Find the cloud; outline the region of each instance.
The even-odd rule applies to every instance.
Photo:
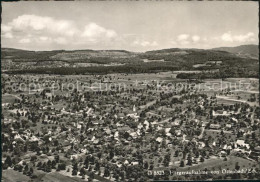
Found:
[[[198,42],[200,39],[200,37],[196,35],[192,36],[193,43],[194,42]]]
[[[65,39],[66,38],[61,37],[59,37],[53,40],[58,44],[65,44],[69,42]]]
[[[230,31],[226,33],[225,33],[221,36],[221,40],[228,42],[241,42],[239,43],[248,42],[254,41],[257,40],[253,37],[255,37],[255,34],[251,32],[245,33],[247,34],[236,35],[232,35],[231,31]]]
[[[250,42],[254,42],[257,40],[256,35],[252,32],[250,32],[242,34],[232,34],[231,30],[230,32],[226,32],[221,35],[215,36],[210,37],[197,35],[187,34],[179,34],[174,40],[170,40],[171,45],[173,45],[177,47],[204,47],[217,47],[216,44],[218,44],[220,46],[225,45],[228,43],[231,45],[239,45],[244,44]]]
[[[253,37],[255,36],[254,33],[250,32],[244,35],[240,35],[234,36],[234,40],[240,42],[254,41],[257,40]]]
[[[178,34],[177,41],[183,41],[187,40],[190,36],[189,34],[180,34],[179,36]]]
[[[2,38],[17,38],[14,40],[18,40],[19,43],[54,43],[63,45],[69,43],[73,45],[79,42],[86,44],[101,42],[109,42],[117,37],[117,33],[111,29],[107,29],[93,22],[88,23],[79,27],[74,24],[74,22],[67,20],[60,20],[50,17],[46,16],[28,15],[21,15],[14,19],[8,23],[1,26],[2,30]]]
[[[31,40],[27,38],[23,38],[25,39],[21,39],[19,42],[19,43],[26,44],[31,42]]]
[[[179,42],[181,45],[186,45],[190,44],[190,41],[184,40],[183,40]]]
[[[201,40],[206,41],[208,41],[208,39],[209,38],[205,37]]]
[[[13,34],[9,32],[6,33],[1,36],[4,38],[10,39],[13,38]]]
[[[225,41],[229,42],[233,42],[233,39],[230,33],[224,33],[221,37],[222,40]]]
[[[98,38],[102,38],[100,37],[107,38],[113,38],[117,36],[116,32],[113,30],[106,29],[100,26],[95,23],[92,22],[85,26],[84,30],[82,34],[83,37],[86,37],[90,39],[88,40],[94,41]]]
[[[32,15],[21,15],[23,16],[19,16],[10,23],[9,23],[13,28],[14,29],[18,31],[22,31],[26,29],[41,30],[42,30],[48,27],[48,25],[51,26],[50,22],[51,23],[54,23],[52,19],[53,18],[47,17],[43,17]]]
[[[150,47],[154,46],[158,46],[158,43],[155,41],[151,42],[144,40],[135,40],[133,43],[133,45],[137,46],[135,45],[145,47],[152,46]]]
[[[183,34],[181,34],[177,36],[175,40],[170,41],[170,43],[176,46],[184,46],[191,45],[195,43],[198,43],[200,41],[200,37],[197,35]]]
[[[33,15],[21,15],[14,19],[7,25],[9,26],[15,31],[21,32],[28,31],[43,32],[55,34],[63,34],[67,36],[73,36],[76,32],[77,34],[77,30],[73,24],[73,22],[66,20],[57,20],[50,17],[44,17]]]
[[[1,25],[1,29],[2,37],[5,38],[9,39],[13,38],[13,35],[11,31],[12,29],[12,27],[4,24]]]
[[[50,38],[45,36],[41,36],[40,38],[39,36],[40,41],[48,41],[52,39]]]
[[[4,33],[9,32],[10,32],[12,28],[13,27],[2,24],[1,27],[2,32],[6,32]]]
[[[155,41],[154,41],[149,45],[154,46],[158,46],[158,43]]]

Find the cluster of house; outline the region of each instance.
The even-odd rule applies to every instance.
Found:
[[[116,90],[99,92],[74,90],[69,93],[53,94],[44,90],[33,94],[17,93],[5,87],[2,91],[3,97],[7,94],[19,97],[14,102],[2,103],[2,137],[3,165],[5,165],[7,156],[13,156],[13,164],[8,166],[12,168],[23,160],[25,165],[33,166],[51,159],[51,156],[58,156],[66,165],[66,169],[71,176],[70,166],[74,175],[84,176],[82,171],[87,170],[107,179],[118,180],[142,180],[153,177],[148,175],[147,171],[159,168],[176,168],[199,164],[215,157],[227,159],[231,155],[242,157],[254,161],[260,161],[260,111],[259,107],[253,107],[245,103],[238,103],[234,105],[222,105],[217,103],[217,98],[203,93],[184,91],[165,93],[154,89],[156,85],[143,86],[142,84],[126,93]],[[23,158],[29,152],[38,156],[36,162]],[[91,156],[94,162],[87,162]],[[11,80],[5,79],[6,84]],[[57,162],[56,167],[60,165]]]

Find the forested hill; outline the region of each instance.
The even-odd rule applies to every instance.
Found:
[[[40,59],[47,60],[72,60],[72,59],[76,60],[81,59],[85,59],[91,57],[99,57],[110,56],[119,57],[130,56],[135,53],[133,53],[123,50],[72,50],[63,50],[43,51],[32,51],[24,50],[9,48],[2,48],[1,51],[1,58],[9,58],[13,60],[22,60],[26,61],[31,60],[42,60]]]
[[[68,50],[40,51],[31,51],[7,48],[2,48],[1,61],[2,59],[2,70],[11,73],[39,73],[62,74],[103,74],[119,72],[122,73],[144,73],[164,71],[187,70],[198,70],[202,71],[219,70],[231,70],[234,72],[233,76],[248,76],[259,77],[259,61],[252,55],[256,55],[255,45],[246,45],[235,48],[197,49],[185,49],[175,48],[149,51],[141,53],[131,52],[123,50]]]
[[[250,58],[259,59],[259,47],[258,45],[254,45],[250,44],[252,45],[243,45],[235,47],[225,47],[215,48],[212,50],[219,50],[229,52],[237,55],[238,56],[242,57],[246,57]]]

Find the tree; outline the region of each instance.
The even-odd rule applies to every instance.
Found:
[[[179,153],[178,149],[177,151],[176,149],[174,156],[177,157],[178,157]]]
[[[56,163],[58,163],[60,161],[59,156],[60,155],[55,155],[54,160],[55,158]]]
[[[56,163],[56,162],[57,161],[53,160],[51,165],[53,170],[54,168],[55,170]]]
[[[252,134],[252,139],[255,139],[256,137],[256,133],[254,131]]]
[[[110,154],[110,159],[113,159],[114,155],[114,153],[111,149]]]
[[[6,156],[8,157],[6,158],[4,164],[6,164],[6,166],[11,167],[12,165],[12,161],[10,156]]]
[[[42,165],[41,169],[42,169],[44,172],[47,166],[45,161]]]
[[[85,176],[86,173],[84,168],[82,167],[80,171],[80,176]]]
[[[227,155],[230,155],[230,151],[231,152],[229,148],[227,151]]]
[[[153,170],[154,167],[152,163],[149,168],[149,170]]]
[[[47,166],[51,167],[52,163],[51,160],[48,160],[47,162]]]
[[[89,176],[89,181],[93,181],[94,177],[94,173],[92,171]]]
[[[180,163],[180,167],[184,167],[184,162],[183,159]]]
[[[8,150],[8,146],[4,144],[3,143],[3,147],[2,152],[7,152]],[[4,141],[3,138],[2,141]]]
[[[239,170],[240,168],[239,164],[240,163],[236,162],[235,167],[236,170]]]
[[[170,154],[166,154],[164,158],[164,166],[167,167],[169,166],[170,158]]]
[[[51,172],[51,166],[47,165],[46,166],[45,172],[48,172],[46,173]]]
[[[204,162],[204,159],[201,155],[200,162]]]
[[[225,131],[221,130],[221,135],[224,136],[224,132]]]
[[[196,150],[195,154],[195,158],[198,158],[199,156],[199,151]]]
[[[32,162],[37,160],[37,156],[34,155],[33,157],[32,155],[30,161]]]
[[[19,164],[18,164],[14,166],[14,170],[17,171],[21,172],[23,168],[23,166]]]
[[[60,163],[62,164],[58,164],[58,168],[56,169],[61,170],[66,170],[66,164],[64,163]]]
[[[42,162],[41,161],[37,163],[36,167],[39,169],[42,167]]]
[[[190,166],[192,165],[192,160],[193,159],[189,158],[188,159],[187,165],[191,165]]]
[[[186,151],[183,151],[183,159],[185,159],[187,154]]]
[[[9,147],[10,152],[12,152],[14,148],[13,149],[13,144],[10,144]]]
[[[73,169],[72,172],[73,177],[74,176],[78,174],[77,173],[78,171]]]
[[[28,176],[32,176],[34,171],[33,172],[33,168],[30,168],[30,169],[27,174]]]
[[[120,173],[121,181],[124,181],[125,177],[125,173],[123,171]]]
[[[24,145],[23,152],[27,152],[27,145]]]
[[[73,165],[72,175],[77,175],[78,171],[78,165],[76,161]]]
[[[85,159],[84,164],[86,169],[88,169],[89,162],[89,158],[88,155]]]
[[[148,162],[146,160],[144,164],[144,169],[148,169]]]
[[[108,168],[105,168],[104,175],[104,177],[106,177],[110,176],[110,172]]]
[[[26,164],[23,171],[23,174],[26,174],[27,173],[29,169],[28,164]]]
[[[100,165],[99,162],[96,162],[96,164],[94,170],[97,171],[100,169]]]

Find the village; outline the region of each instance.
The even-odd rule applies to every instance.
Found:
[[[168,81],[162,83],[159,88],[152,74],[146,74],[146,78],[136,75],[121,74],[105,75],[79,75],[70,77],[43,75],[11,75],[3,74],[2,79],[2,160],[3,176],[7,173],[19,175],[26,181],[49,181],[56,178],[73,181],[140,181],[169,180],[238,179],[260,179],[260,125],[259,92],[250,91],[234,92],[229,88],[215,91],[202,89],[198,87],[186,87],[192,80],[178,80],[169,73],[165,78],[171,77],[173,82],[169,86]],[[229,170],[250,169],[252,173],[244,173],[224,174],[172,175],[178,172],[190,171],[194,169],[208,171],[219,169]],[[53,90],[52,84],[71,83],[70,86],[79,81],[87,83],[99,83],[113,85],[105,89],[90,87],[81,88],[71,87]],[[166,89],[179,84],[184,85],[183,89]],[[249,81],[255,88],[259,88],[258,81]],[[44,85],[44,87],[32,87],[32,82],[36,85]],[[155,77],[164,79],[164,74]]]
[[[65,1],[22,0],[1,2],[1,151],[2,164],[1,182],[143,182],[166,181],[235,181],[245,180],[260,181],[260,136],[259,59],[259,4],[255,1],[205,1],[201,2],[163,1],[86,1],[74,0]]]

